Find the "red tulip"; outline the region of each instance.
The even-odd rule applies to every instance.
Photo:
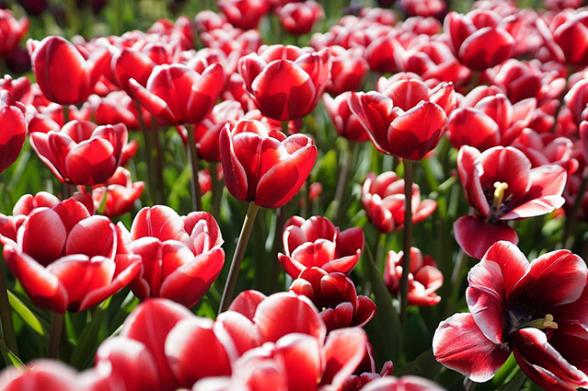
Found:
[[[183,65],[177,64],[156,66],[150,76],[145,87],[132,78],[129,82],[129,89],[133,96],[158,119],[167,124],[179,125],[196,123],[200,121],[210,112],[223,89],[225,84],[225,74],[220,64],[211,65],[201,74]]]
[[[585,30],[588,23],[588,11],[579,11],[570,9],[561,12],[554,16],[548,28],[542,20],[537,20],[537,27],[543,38],[545,45],[553,58],[558,61],[570,64],[584,66],[588,64],[588,49],[585,44],[588,34]]]
[[[227,22],[225,17],[221,14],[216,13],[210,10],[204,10],[195,15],[195,23],[196,27],[199,32],[203,32],[215,30],[220,28]]]
[[[210,114],[207,115],[201,122],[196,125],[194,130],[195,134],[195,138],[197,145],[198,156],[203,159],[209,162],[218,162],[221,160],[219,146],[219,135],[223,127],[228,123],[231,127],[240,119],[244,116],[244,112],[239,102],[227,100],[220,103],[215,106]]]
[[[269,10],[269,4],[268,0],[219,0],[218,5],[219,9],[224,15],[229,23],[236,27],[244,29],[257,29],[260,20]]]
[[[360,10],[360,16],[362,20],[368,21],[387,26],[394,26],[397,21],[396,14],[391,10],[384,8],[371,8],[367,7]]]
[[[203,32],[200,37],[203,44],[207,47],[220,49],[225,55],[229,57],[235,53],[239,56],[242,56],[257,51],[261,44],[261,38],[259,32],[255,30],[248,30],[244,31],[238,28],[234,28],[230,25],[225,25],[221,28],[215,29],[207,32]]]
[[[301,35],[308,34],[319,20],[324,18],[324,12],[322,6],[318,3],[312,0],[302,2],[290,2],[279,8],[276,12],[285,31],[293,35]]]
[[[102,214],[110,217],[114,217],[122,215],[130,211],[143,192],[144,184],[142,181],[136,182],[132,182],[130,172],[126,169],[122,167],[118,167],[114,175],[106,181],[103,185],[97,186],[92,190],[91,195],[93,199],[95,209],[98,210],[104,204]]]
[[[470,92],[461,103],[461,107],[453,112],[448,121],[448,127],[449,139],[453,146],[457,148],[466,145],[483,150],[500,145],[510,145],[530,123],[532,114],[536,107],[536,102],[534,98],[524,99],[513,105],[505,95],[496,87],[479,86]]]
[[[14,79],[9,75],[7,74],[2,78],[0,78],[0,90],[7,91],[8,93],[8,102],[12,103],[15,102],[20,102],[24,104],[32,104],[33,94],[31,81],[25,76]]]
[[[2,124],[0,131],[0,173],[6,170],[18,157],[23,146],[26,136],[27,128],[26,107],[19,102],[10,103],[10,99],[9,92],[5,91],[0,91],[0,121]]]
[[[404,206],[405,202],[404,193],[404,180],[400,178],[393,172],[386,172],[376,176],[372,173],[368,174],[362,188],[362,200],[363,206],[370,221],[381,233],[388,233],[400,229],[404,223]],[[420,196],[420,190],[417,184],[413,184],[412,195],[413,223],[417,223],[427,218],[435,211],[437,204],[435,201],[426,199],[421,201]]]
[[[566,172],[561,166],[553,164],[532,168],[529,159],[518,149],[511,147],[494,147],[482,153],[472,147],[465,146],[460,149],[458,156],[458,172],[468,201],[479,217],[463,217],[457,220],[454,226],[456,240],[467,254],[479,259],[495,240],[508,240],[516,243],[517,235],[513,229],[504,224],[505,221],[543,215],[560,207],[565,203],[562,194],[566,181]]]
[[[128,130],[138,130],[140,127],[140,121],[138,117],[137,105],[133,101],[124,91],[115,91],[101,98],[93,94],[89,99],[89,105],[94,117],[95,122],[99,125],[104,125],[122,123],[126,126]],[[145,109],[141,107],[142,120],[146,127],[151,127],[151,114]]]
[[[303,184],[310,173],[317,157],[317,150],[311,138],[301,134],[288,136],[276,131],[271,131],[259,121],[240,121],[231,130],[230,126],[225,126],[220,135],[220,151],[223,171],[227,188],[235,198],[245,201],[251,201],[262,207],[271,208],[278,208],[289,202],[296,194]]]
[[[150,208],[143,208],[135,217],[130,233],[130,249],[142,258],[143,271],[131,285],[134,292],[140,299],[155,297],[167,298],[189,307],[194,306],[206,292],[220,273],[224,262],[224,252],[221,247],[223,240],[218,225],[212,216],[205,212],[194,212],[182,218],[167,206],[155,206]]]
[[[2,238],[4,242],[4,257],[10,269],[36,304],[60,313],[67,311],[80,311],[90,308],[122,289],[140,272],[140,263],[136,256],[129,254],[117,254],[118,243],[115,227],[105,216],[90,216],[84,205],[70,198],[52,207],[40,207],[35,209],[19,227],[16,242]],[[101,237],[100,241],[95,241],[96,237]]]
[[[346,49],[339,46],[330,46],[329,50],[332,63],[330,80],[325,91],[335,95],[340,94],[346,91],[355,91],[360,89],[365,77],[369,70],[368,62],[362,57],[360,48],[350,49]]]
[[[66,124],[61,130],[44,133],[36,132],[31,134],[30,142],[40,158],[60,181],[80,185],[91,185],[103,183],[114,174],[117,167],[121,164],[124,157],[124,148],[127,142],[127,129],[123,124],[100,126],[96,127],[92,122],[73,120]]]
[[[572,140],[566,137],[555,137],[555,135],[547,133],[541,134],[527,128],[514,141],[512,145],[523,152],[530,160],[532,167],[537,167],[552,163],[560,165],[567,171],[568,175],[575,173],[579,165],[577,160],[572,157],[574,146]]]
[[[331,64],[328,49],[315,52],[307,48],[303,49],[293,46],[274,45],[261,48],[259,54],[250,54],[239,60],[238,66],[239,72],[243,78],[246,88],[253,97],[257,106],[263,114],[271,118],[283,121],[301,118],[313,110],[321,97],[329,79]]]
[[[376,366],[372,344],[368,341],[365,346],[365,353],[362,361],[353,374],[346,379],[341,390],[346,391],[357,391],[361,390],[369,383],[381,378],[389,375],[393,372],[394,366],[391,361],[384,362],[380,371],[378,373]]]
[[[564,97],[565,107],[571,115],[571,118],[576,126],[579,126],[580,122],[584,120],[588,120],[588,80],[583,79],[575,83]]]
[[[133,79],[142,86],[146,86],[148,80],[154,69],[157,64],[154,59],[150,57],[148,52],[143,52],[139,50],[130,48],[123,48],[119,50],[115,49],[110,63],[113,81],[121,88],[128,93],[133,93],[134,90],[129,85],[131,79]]]
[[[429,256],[424,256],[419,249],[412,247],[410,252],[409,273],[408,298],[408,304],[419,306],[431,306],[437,304],[441,301],[441,297],[435,292],[443,285],[443,274],[437,269],[435,261]],[[384,280],[390,292],[395,295],[399,294],[403,265],[403,251],[398,252],[390,251],[387,256],[384,274]]]
[[[95,86],[102,74],[109,58],[107,50],[96,50],[87,60],[75,46],[63,38],[56,36],[50,36],[37,43],[29,40],[28,44],[32,59],[32,64],[36,80],[44,95],[51,101],[62,105],[77,104],[83,103],[93,91]]]
[[[365,53],[365,57],[369,65],[370,70],[381,73],[387,73],[394,72],[398,70],[395,60],[395,58],[402,50],[402,46],[399,41],[398,32],[394,30],[390,30],[390,32],[373,40],[366,48]]]
[[[415,376],[404,376],[399,378],[388,376],[369,383],[366,387],[362,388],[362,391],[398,391],[402,390],[419,391],[440,391],[444,389],[427,379]]]
[[[543,255],[530,263],[515,245],[507,242],[498,242],[490,248],[481,261],[469,272],[466,294],[469,313],[456,314],[439,324],[433,340],[433,352],[439,362],[477,382],[485,382],[491,378],[512,352],[522,371],[537,384],[546,389],[574,389],[588,386],[588,377],[583,356],[578,350],[588,337],[587,331],[582,325],[587,315],[588,292],[587,285],[588,270],[584,261],[567,250],[554,251]]]
[[[442,16],[446,10],[447,5],[444,0],[401,0],[400,4],[405,11],[409,16],[420,16],[424,17],[435,16]]]
[[[420,160],[437,145],[445,126],[446,120],[446,115],[442,107],[435,103],[436,96],[424,96],[413,102],[405,101],[407,105],[403,107],[394,107],[392,99],[375,92],[367,93],[353,93],[349,98],[349,105],[352,111],[358,118],[368,133],[376,148],[383,153],[394,155],[403,158],[414,160]],[[445,91],[453,89],[449,86]]]
[[[465,15],[450,12],[445,19],[445,29],[449,35],[455,53],[463,64],[474,70],[483,70],[501,63],[509,58],[513,52],[515,43],[514,39],[507,29],[500,16],[492,11],[482,10],[475,10]]]
[[[314,303],[317,308],[321,308],[320,315],[328,330],[338,329],[353,326],[361,327],[368,323],[375,316],[376,304],[366,296],[358,295],[354,283],[344,273],[336,272],[327,272],[318,267],[311,267],[303,270],[290,286],[290,291],[307,297]]]
[[[25,17],[18,20],[15,18],[11,11],[4,9],[0,11],[0,56],[6,56],[12,52],[17,48],[21,40],[28,31],[29,23],[28,19]]]
[[[364,142],[369,140],[369,136],[357,117],[352,112],[349,106],[349,98],[352,92],[345,92],[333,99],[330,95],[325,94],[323,99],[326,111],[330,118],[338,134],[343,137],[351,141],[358,142]]]
[[[357,263],[360,258],[364,243],[363,231],[359,228],[350,228],[341,232],[330,220],[321,216],[314,216],[307,220],[297,216],[289,218],[283,233],[283,246],[284,254],[279,253],[278,258],[288,274],[293,278],[297,278],[306,269],[316,267],[328,272],[334,272],[349,273]]]

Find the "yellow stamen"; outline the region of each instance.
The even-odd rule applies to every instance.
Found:
[[[504,199],[505,193],[505,192],[509,187],[507,183],[505,182],[500,182],[496,181],[493,185],[495,189],[494,192],[493,197],[493,206],[496,208],[500,207]]]
[[[526,326],[533,327],[541,330],[550,329],[558,329],[558,325],[554,320],[554,318],[552,314],[545,314],[547,315],[543,318],[536,319],[529,322]]]

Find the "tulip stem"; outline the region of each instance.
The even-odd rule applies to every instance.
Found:
[[[148,188],[151,198],[152,202],[155,201],[155,185],[153,177],[152,147],[152,142],[149,131],[146,126],[143,116],[140,103],[137,101],[135,101],[138,122],[143,135],[145,144],[144,149],[144,156],[147,166],[147,170]]]
[[[18,355],[18,347],[13,325],[11,310],[8,298],[8,293],[6,283],[6,276],[4,270],[4,265],[0,265],[0,317],[2,328],[3,336],[9,349],[15,354]]]
[[[192,201],[194,210],[201,210],[200,188],[198,179],[199,163],[194,133],[194,126],[190,125],[186,125],[188,133],[188,153],[190,157],[192,172],[191,190],[192,196]]]
[[[566,223],[562,240],[562,248],[570,248],[574,243],[575,238],[573,234],[576,224],[579,210],[580,210],[585,193],[588,187],[588,168],[585,168],[583,174],[582,181],[580,187],[577,192],[575,200],[569,215],[566,220]]]
[[[218,177],[218,163],[214,162],[211,162],[209,167],[212,184],[212,214],[218,222],[220,219],[220,209],[223,191],[223,186],[222,182]]]
[[[50,334],[49,344],[48,351],[48,357],[51,358],[57,359],[59,355],[59,348],[64,321],[64,314],[54,313]]]
[[[160,139],[160,135],[156,127],[152,133],[152,137],[154,138],[155,152],[155,157],[154,176],[156,180],[157,184],[155,190],[157,203],[162,204],[164,201],[165,195],[164,191],[165,189],[165,185],[163,171],[163,156]]]
[[[239,276],[240,266],[242,260],[253,228],[255,219],[260,207],[250,201],[238,240],[236,249],[232,259],[229,271],[222,295],[219,311],[219,314],[227,310],[232,299],[233,293]]]
[[[342,160],[340,172],[336,188],[334,202],[336,210],[334,214],[336,223],[341,221],[343,208],[342,206],[343,198],[349,180],[351,165],[355,163],[355,159],[357,144],[353,142],[349,143],[346,144],[350,147],[346,151],[342,152]]]
[[[62,108],[62,118],[63,122],[62,126],[68,123],[70,118],[70,113],[69,106],[67,105],[63,105]]]
[[[412,237],[412,198],[413,176],[413,161],[408,159],[404,159],[404,194],[405,198],[404,213],[403,236],[403,263],[402,274],[400,284],[400,317],[402,322],[404,322],[406,317],[406,312],[408,305],[408,283],[410,259],[410,253]]]

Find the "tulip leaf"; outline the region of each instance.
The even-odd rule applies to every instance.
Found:
[[[44,325],[42,321],[15,295],[10,291],[8,291],[8,297],[10,305],[12,308],[30,328],[38,334],[42,336],[46,335],[45,329],[48,325]]]
[[[13,366],[19,368],[25,366],[21,359],[8,348],[4,339],[0,337],[0,354],[6,366]]]
[[[91,361],[98,346],[101,340],[99,336],[103,324],[107,316],[107,311],[102,306],[98,306],[94,311],[90,322],[86,326],[80,336],[76,347],[74,348],[71,360],[72,365],[80,369],[86,367]]]

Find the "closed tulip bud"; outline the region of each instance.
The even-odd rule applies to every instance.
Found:
[[[326,111],[329,116],[337,134],[351,141],[358,142],[364,142],[369,140],[370,138],[364,127],[362,125],[359,120],[353,113],[349,107],[349,97],[352,92],[345,92],[333,99],[330,95],[326,94],[324,96],[324,103]]]
[[[3,90],[0,94],[0,121],[3,125],[0,129],[0,173],[6,170],[18,157],[25,141],[27,129],[26,108],[21,103],[15,102],[11,105],[10,101],[9,92]]]
[[[269,11],[270,5],[268,0],[219,0],[218,5],[219,9],[224,15],[229,23],[238,28],[247,29],[257,29],[260,19]]]
[[[322,6],[317,2],[310,0],[311,1],[289,3],[281,7],[277,10],[277,14],[280,19],[282,27],[289,33],[295,35],[301,35],[308,34],[312,29],[316,22],[325,17]]]
[[[297,193],[311,172],[317,157],[317,149],[312,139],[305,135],[297,134],[286,137],[283,133],[276,131],[271,131],[259,121],[240,121],[233,128],[225,126],[220,135],[220,151],[223,170],[226,185],[229,191],[235,198],[245,201],[251,201],[262,207],[271,208],[278,208],[289,202]]]

